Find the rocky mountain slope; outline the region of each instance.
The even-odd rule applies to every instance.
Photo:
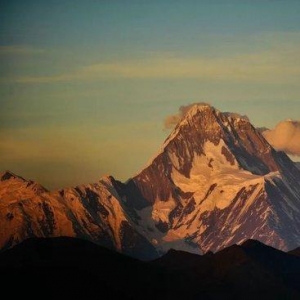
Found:
[[[208,105],[195,105],[190,109],[165,142],[160,152],[147,167],[117,190],[135,210],[140,218],[137,222],[145,231],[145,235],[165,250],[169,248],[183,249],[192,252],[216,251],[235,243],[240,243],[249,238],[256,239],[280,249],[292,249],[300,244],[300,172],[284,152],[276,152],[246,118],[235,114],[223,113]]]
[[[9,172],[5,172],[0,179],[0,218],[1,222],[0,241],[3,250],[16,244],[29,237],[50,237],[61,236],[78,237],[93,241],[99,244],[126,254],[132,256],[144,259],[149,259],[157,256],[156,250],[148,240],[135,230],[135,226],[122,206],[120,199],[110,182],[110,178],[103,178],[98,183],[70,188],[59,191],[49,192],[41,186],[31,181],[26,180]]]
[[[27,181],[9,172],[2,175],[0,183],[0,213],[1,223],[0,242],[2,248],[7,248],[28,237],[37,236],[73,236],[85,238],[127,254],[146,259],[152,258],[172,248],[198,253],[217,251],[233,244],[239,244],[248,239],[255,239],[279,249],[290,250],[300,245],[300,171],[285,153],[275,151],[258,131],[251,124],[248,119],[237,114],[223,113],[208,105],[193,105],[166,140],[160,151],[150,163],[138,174],[123,184],[111,177],[103,178],[97,183],[51,192],[35,183]]]

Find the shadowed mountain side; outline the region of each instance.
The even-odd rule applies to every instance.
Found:
[[[300,258],[300,247],[299,247],[295,249],[288,252],[288,253],[292,255],[299,256]]]
[[[180,251],[171,250],[164,256],[152,262],[143,262],[120,254],[83,240],[62,237],[47,239],[29,239],[7,251],[0,254],[0,264],[2,292],[8,292],[14,296],[28,296],[32,299],[57,299],[61,298],[74,299],[90,299],[94,297],[101,299],[110,299],[114,297],[125,299],[220,299],[252,299],[259,296],[269,299],[299,299],[300,293],[300,258],[277,250],[255,241],[249,241],[240,246],[231,246],[215,254],[209,253],[201,256]],[[35,285],[43,288],[43,294],[34,289]],[[12,281],[18,289],[12,291],[10,285]]]

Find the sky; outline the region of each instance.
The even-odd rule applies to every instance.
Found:
[[[273,128],[285,119],[300,120],[300,0],[209,0],[161,1],[99,0],[73,1],[39,0],[2,0],[0,4],[0,171],[9,170],[26,178],[38,181],[48,188],[54,189],[97,181],[104,175],[109,174],[124,181],[138,172],[158,150],[169,133],[163,126],[166,116],[176,113],[180,106],[196,102],[208,102],[220,110],[246,114],[255,126]]]

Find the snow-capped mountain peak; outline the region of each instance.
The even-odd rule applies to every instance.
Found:
[[[300,179],[300,174],[294,165],[284,153],[276,152],[263,137],[259,131],[254,128],[247,117],[232,113],[223,113],[208,104],[193,105],[185,114],[166,140],[161,150],[148,166],[126,184],[130,191],[127,197],[131,206],[135,207],[140,218],[139,225],[144,230],[147,226],[146,235],[165,250],[171,247],[195,252],[200,251],[217,250],[232,243],[238,243],[247,238],[255,238],[278,247],[284,247],[284,239],[278,231],[273,230],[273,226],[283,226],[273,221],[278,219],[278,213],[288,223],[293,223],[295,216],[285,212],[294,206],[300,209],[299,197],[300,188],[294,177]],[[293,200],[286,203],[286,207],[279,209],[280,213],[274,209],[275,193],[276,189],[284,189]],[[285,241],[285,247],[294,244],[300,243],[299,229],[295,228],[296,240]],[[287,184],[288,180],[293,183],[294,188]],[[277,208],[282,204],[277,204]]]
[[[252,125],[247,117],[234,113],[222,112],[207,104],[195,104],[186,111],[157,154],[143,170],[123,184],[110,176],[105,176],[95,183],[83,185],[54,192],[48,192],[38,184],[24,179],[10,172],[6,172],[0,176],[0,218],[1,222],[0,241],[2,247],[9,247],[30,236],[74,236],[88,239],[132,256],[144,258],[152,257],[171,248],[198,253],[219,250],[235,243],[241,243],[247,239],[255,239],[277,248],[285,250],[295,248],[300,245],[300,171],[285,153],[275,151],[256,128]]]

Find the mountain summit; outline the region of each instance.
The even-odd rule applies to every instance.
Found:
[[[247,117],[232,113],[223,113],[208,105],[194,105],[184,116],[164,143],[161,151],[147,167],[125,185],[125,195],[130,207],[134,207],[140,218],[137,223],[146,230],[146,234],[150,240],[154,240],[165,250],[171,247],[196,252],[216,251],[234,243],[240,243],[246,239],[253,238],[281,249],[290,249],[300,244],[300,173],[285,153],[275,151],[259,132],[252,126]]]
[[[300,245],[300,171],[285,153],[275,151],[256,128],[252,126],[247,117],[233,113],[221,112],[208,104],[196,104],[187,111],[164,143],[160,151],[151,162],[138,174],[123,184],[111,177],[104,178],[98,183],[67,189],[57,192],[36,193],[26,199],[26,206],[14,213],[13,210],[24,202],[24,183],[13,176],[0,181],[1,212],[5,214],[21,215],[24,221],[9,225],[12,219],[7,217],[1,218],[5,229],[1,234],[0,239],[2,246],[8,247],[29,236],[51,236],[66,235],[82,237],[113,248],[133,256],[145,258],[165,252],[171,248],[198,253],[216,251],[236,243],[240,244],[247,239],[254,239],[283,250],[289,250]],[[47,203],[47,209],[34,209],[38,203]],[[17,180],[23,187],[16,194]],[[41,230],[51,225],[51,231]]]

